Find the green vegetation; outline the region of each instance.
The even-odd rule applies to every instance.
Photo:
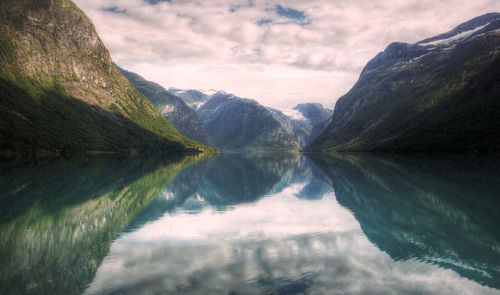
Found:
[[[9,0],[0,4],[0,155],[15,153],[29,154],[44,153],[69,153],[94,151],[120,153],[179,153],[211,150],[181,135],[151,104],[143,95],[139,93],[121,73],[111,60],[108,52],[98,37],[90,20],[70,0],[49,0],[41,1],[29,0],[17,1]]]
[[[36,81],[29,79],[22,79],[19,86],[0,78],[0,98],[2,102],[0,106],[0,150],[7,151],[32,151],[32,149],[64,152],[87,151],[108,151],[127,152],[133,148],[146,151],[183,151],[183,146],[177,142],[164,140],[163,136],[167,137],[176,131],[167,122],[160,118],[154,118],[138,111],[130,114],[130,118],[126,118],[116,113],[91,106],[70,96],[57,84],[49,88],[42,86]]]

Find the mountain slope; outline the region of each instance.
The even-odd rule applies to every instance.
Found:
[[[311,127],[309,134],[305,142],[304,147],[314,141],[326,128],[329,124],[333,111],[329,109],[325,108],[321,104],[317,103],[304,103],[296,105],[293,109],[296,111],[300,112],[304,118],[308,121]]]
[[[281,150],[298,149],[299,145],[298,141],[275,120],[269,110],[259,104],[253,100],[240,98],[224,92],[218,92],[211,97],[211,99],[198,109],[198,113],[201,119],[212,144],[223,149],[243,149],[247,150],[256,149],[277,149]]]
[[[188,137],[204,143],[208,143],[208,139],[201,122],[196,112],[191,108],[180,98],[172,94],[161,86],[153,82],[145,80],[144,78],[134,73],[121,69],[122,73],[130,80],[137,90],[147,97],[150,101],[160,112],[166,118],[184,135]]]
[[[329,120],[332,113],[330,110],[326,109],[319,103],[304,103],[296,106],[290,110],[282,111],[270,108],[268,109],[276,120],[281,124],[286,131],[292,134],[298,140],[301,147],[305,147],[315,139],[326,127],[325,122]]]
[[[367,64],[358,81],[350,91],[338,100],[330,125],[310,146],[310,151],[349,150],[485,150],[500,149],[500,117],[497,113],[500,109],[500,75],[500,13],[490,13],[471,20],[459,26],[447,33],[412,44],[392,43]]]
[[[168,122],[160,114],[144,96],[140,94],[120,72],[111,59],[109,53],[100,40],[91,22],[79,8],[69,0],[5,0],[0,3],[0,147],[1,153],[49,151],[53,152],[86,151],[90,150],[120,152],[138,151],[145,152],[181,152],[189,150],[203,150],[202,146],[184,137]]]
[[[271,108],[266,108],[271,114],[275,120],[279,122],[283,129],[287,132],[293,135],[299,143],[300,147],[305,146],[311,130],[310,124],[306,120],[294,118],[283,112],[279,110]]]

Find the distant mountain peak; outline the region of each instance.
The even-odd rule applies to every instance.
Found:
[[[219,96],[232,97],[230,96],[235,97],[234,95],[227,92],[223,90],[219,90],[210,96],[214,97]]]
[[[332,112],[331,110],[327,109],[321,104],[312,102],[313,103],[301,103],[295,106],[293,109],[301,114],[305,118],[314,126],[326,120],[330,119]]]
[[[308,102],[306,103],[300,103],[296,105],[296,106],[292,108],[295,109],[305,106],[311,106],[322,107],[324,106],[320,103],[314,102]]]
[[[209,98],[209,96],[205,91],[193,89],[182,89],[173,87],[169,87],[167,91],[174,95],[179,97],[187,104],[193,109],[196,110],[206,102]]]
[[[257,101],[250,99],[238,97],[224,91],[218,91],[203,105],[197,111],[213,144],[218,147],[224,149],[269,149],[273,150],[294,149],[299,149],[299,144],[296,138],[275,119],[270,109],[260,105]]]

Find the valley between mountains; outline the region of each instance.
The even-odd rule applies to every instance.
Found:
[[[465,22],[448,32],[411,44],[394,42],[367,63],[355,85],[336,104],[333,111],[318,103],[303,103],[281,110],[266,107],[254,100],[221,91],[211,93],[190,89],[168,88],[115,65],[90,20],[71,0],[5,0],[0,5],[0,150],[1,155],[50,153],[67,154],[82,152],[142,153],[164,153],[171,154],[233,150],[245,151],[260,150],[303,150],[311,152],[356,151],[438,151],[461,150],[500,150],[500,13],[489,13]]]

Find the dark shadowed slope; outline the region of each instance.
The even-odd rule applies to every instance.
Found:
[[[358,81],[349,92],[338,100],[330,125],[308,148],[312,151],[347,150],[356,151],[379,150],[485,150],[500,149],[500,59],[500,13],[491,13],[471,20],[444,34],[414,44],[392,43],[367,64]]]
[[[190,107],[179,97],[175,96],[158,84],[144,79],[144,78],[137,74],[121,69],[123,73],[132,83],[138,91],[148,98],[151,102],[160,112],[167,119],[184,135],[188,137],[204,143],[208,143],[208,138],[206,133],[203,128],[202,124],[195,110]]]

